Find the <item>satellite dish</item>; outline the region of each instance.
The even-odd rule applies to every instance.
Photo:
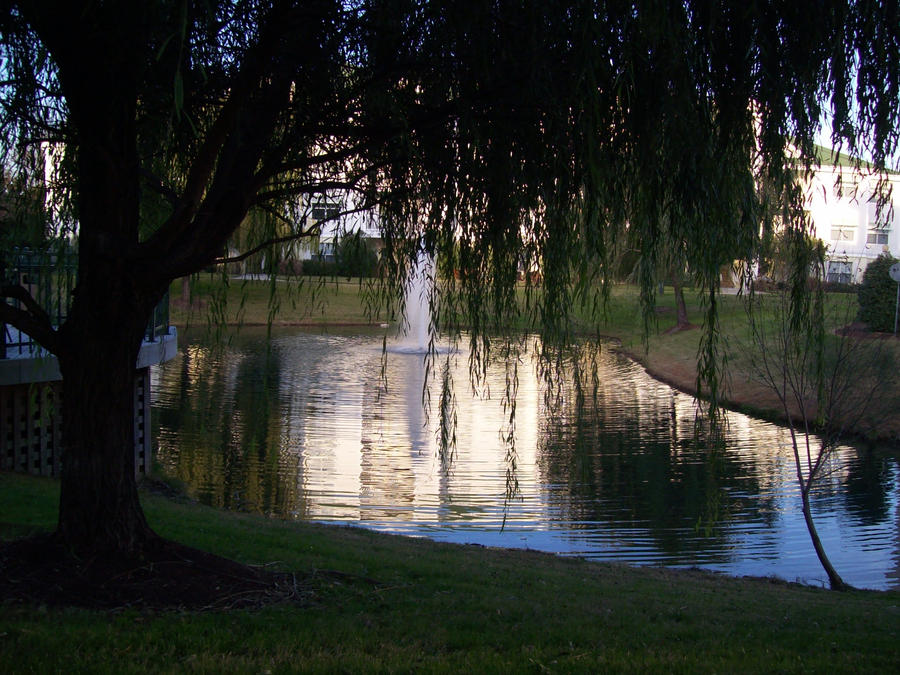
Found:
[[[892,279],[900,284],[900,263],[894,263],[889,270],[889,274]]]

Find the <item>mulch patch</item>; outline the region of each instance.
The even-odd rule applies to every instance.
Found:
[[[152,540],[138,556],[112,556],[74,557],[51,534],[35,537],[0,543],[0,603],[20,603],[32,605],[69,606],[109,610],[133,608],[143,610],[215,610],[260,607],[277,603],[308,604],[312,593],[294,574],[263,569],[246,565],[160,538]]]
[[[835,333],[845,337],[851,337],[857,339],[880,340],[892,340],[898,338],[893,333],[870,331],[866,325],[860,322],[853,322],[836,330]]]
[[[664,335],[670,335],[685,331],[694,330],[698,328],[698,326],[692,323],[688,323],[680,326],[676,324],[663,332]]]

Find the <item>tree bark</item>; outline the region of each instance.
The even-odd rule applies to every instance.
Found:
[[[819,560],[828,577],[831,590],[840,591],[847,590],[848,586],[833,567],[825,551],[817,532],[812,516],[810,508],[808,486],[801,489],[802,505],[802,511],[806,524],[814,549]]]
[[[63,378],[63,465],[57,534],[69,549],[96,554],[135,554],[153,537],[140,505],[135,477],[134,390],[135,363],[140,342],[138,337],[136,348],[133,333],[109,322],[92,325],[84,319],[77,319],[66,325],[66,347],[59,360]]]
[[[60,505],[57,535],[69,549],[98,553],[134,555],[154,536],[148,527],[139,502],[135,476],[134,381],[137,358],[150,313],[163,294],[164,286],[154,287],[139,262],[107,246],[110,238],[132,230],[127,218],[105,223],[101,218],[82,221],[78,283],[67,321],[59,330],[58,357],[63,380],[63,444]],[[81,200],[104,199],[103,193],[83,190]],[[84,204],[81,212],[93,214],[98,204]],[[118,212],[128,214],[128,209],[120,206]]]
[[[676,330],[683,330],[690,327],[684,294],[684,290],[680,271],[674,268],[670,274],[672,282],[674,295],[676,304]]]
[[[136,362],[150,313],[163,294],[164,287],[153,288],[140,262],[109,246],[111,238],[136,241],[137,211],[118,204],[105,213],[122,214],[117,218],[103,219],[102,202],[112,200],[107,190],[82,190],[82,214],[92,215],[82,221],[79,252],[79,277],[68,318],[59,331],[58,357],[63,380],[63,444],[60,505],[57,535],[69,549],[97,554],[133,556],[154,537],[145,520],[138,497],[135,473],[134,387]]]

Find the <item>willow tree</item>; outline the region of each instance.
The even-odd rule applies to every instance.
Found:
[[[454,272],[436,292],[443,296],[436,327],[451,331],[465,320],[478,351],[499,317],[527,313],[552,342],[572,337],[571,309],[604,296],[615,243],[627,232],[652,262],[664,241],[683,241],[686,264],[707,300],[701,361],[705,394],[718,397],[716,305],[719,266],[737,256],[753,259],[761,231],[760,178],[797,214],[800,205],[783,162],[790,143],[808,163],[823,114],[831,113],[835,140],[881,165],[896,147],[900,74],[899,20],[895,2],[832,2],[812,12],[797,3],[650,2],[411,0],[76,1],[4,0],[0,10],[0,87],[4,168],[36,186],[56,176],[51,195],[69,208],[77,225],[78,279],[67,321],[55,327],[22,287],[4,287],[0,319],[28,333],[58,357],[63,376],[65,453],[57,538],[74,549],[133,555],[155,539],[139,506],[132,468],[132,372],[148,316],[172,280],[221,261],[228,239],[251,211],[281,222],[278,241],[309,234],[288,216],[292,205],[334,188],[351,191],[357,206],[377,209],[387,246],[385,289],[396,293],[421,250]],[[37,171],[26,158],[49,146],[59,150],[58,172]],[[530,270],[526,304],[513,302],[519,270]],[[784,226],[803,229],[803,218],[789,218]],[[653,304],[652,283],[644,288],[645,305]]]

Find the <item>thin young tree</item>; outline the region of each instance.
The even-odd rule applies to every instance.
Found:
[[[757,179],[781,177],[789,138],[809,164],[823,112],[831,112],[835,140],[868,152],[880,167],[896,148],[900,102],[900,23],[895,2],[844,1],[813,13],[802,7],[686,0],[666,2],[395,0],[86,1],[4,0],[0,4],[0,126],[4,166],[35,186],[49,178],[25,161],[37,147],[58,148],[62,157],[51,194],[77,222],[78,280],[66,322],[56,327],[22,286],[3,287],[0,316],[56,354],[63,374],[65,451],[57,539],[72,550],[128,557],[159,543],[141,511],[132,468],[131,388],[134,364],[149,314],[173,280],[222,261],[227,241],[251,211],[281,222],[270,243],[308,235],[285,206],[336,189],[351,191],[357,206],[377,210],[386,246],[384,293],[398,295],[421,249],[455,272],[435,292],[443,296],[435,327],[453,332],[465,321],[476,353],[487,349],[498,318],[524,312],[552,342],[572,338],[571,310],[579,299],[601,297],[609,279],[611,250],[627,228],[649,258],[667,240],[684,242],[686,261],[707,301],[702,361],[707,393],[717,397],[716,294],[722,253],[752,257],[759,234]],[[526,281],[528,303],[514,303],[518,271],[538,267],[541,273]]]
[[[855,298],[848,293],[826,301],[824,286],[824,246],[820,242],[796,233],[789,233],[784,240],[785,252],[792,260],[791,269],[806,270],[802,280],[810,291],[799,299],[792,299],[789,290],[773,290],[763,294],[750,294],[746,305],[752,343],[747,351],[754,371],[761,382],[776,395],[790,437],[794,468],[801,500],[801,510],[814,550],[833,590],[846,590],[848,586],[831,562],[819,536],[813,518],[811,500],[815,488],[825,478],[840,443],[849,428],[857,427],[866,415],[878,414],[871,404],[887,391],[889,384],[884,372],[891,370],[892,356],[881,341],[866,341],[858,336],[837,332],[826,334],[826,326],[832,329],[849,325],[855,316]]]

